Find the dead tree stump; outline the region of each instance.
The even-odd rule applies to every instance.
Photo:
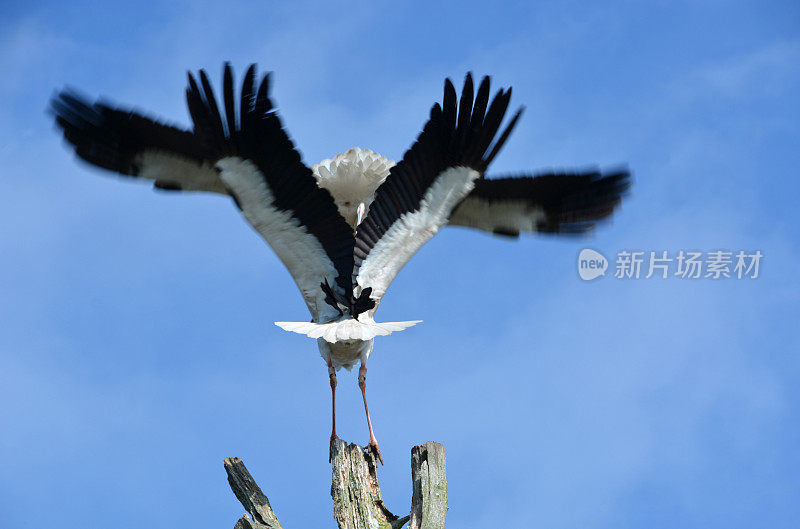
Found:
[[[412,479],[412,499],[409,514],[400,517],[391,513],[383,502],[377,475],[377,462],[374,456],[358,445],[349,444],[337,439],[332,446],[332,480],[331,493],[334,509],[334,517],[339,529],[399,529],[408,522],[408,529],[444,529],[447,509],[447,486],[444,448],[440,443],[431,442],[413,447],[411,453]],[[247,512],[236,524],[234,529],[283,529],[268,500],[248,471],[240,458],[225,458],[225,467],[231,489]]]

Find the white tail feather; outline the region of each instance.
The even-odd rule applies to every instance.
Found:
[[[322,338],[331,343],[353,340],[369,340],[377,336],[384,336],[407,328],[421,322],[421,320],[400,322],[385,322],[379,323],[371,322],[367,323],[358,321],[354,319],[348,319],[341,321],[321,324],[310,322],[275,322],[275,324],[285,330],[306,335],[312,338]]]

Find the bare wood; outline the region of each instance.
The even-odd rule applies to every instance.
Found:
[[[239,457],[225,459],[224,464],[230,486],[237,498],[249,514],[242,517],[235,525],[235,529],[282,529],[280,524],[268,500],[254,480]]]
[[[348,444],[336,438],[330,447],[333,465],[331,493],[334,504],[334,517],[340,529],[399,529],[409,521],[409,529],[445,529],[447,505],[447,485],[444,447],[440,443],[431,442],[413,447],[411,453],[413,490],[410,516],[400,518],[390,512],[384,503],[378,481],[376,456],[355,444]],[[282,529],[280,524],[269,502],[248,471],[240,458],[225,458],[225,466],[229,483],[234,493],[248,513],[238,520],[234,529]]]
[[[268,527],[268,526],[259,523],[252,520],[247,513],[238,520],[233,529],[264,529]]]
[[[359,445],[346,443],[339,439],[335,439],[331,448],[333,460],[333,465],[331,495],[334,503],[334,517],[340,529],[399,529],[410,517],[399,518],[388,510],[383,501],[377,477],[377,459],[371,452],[367,452]]]
[[[426,444],[413,447],[411,451],[413,492],[409,529],[445,529],[446,513],[448,508],[447,495],[446,465],[444,448],[440,443],[428,442]]]

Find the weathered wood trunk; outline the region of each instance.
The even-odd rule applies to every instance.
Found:
[[[440,443],[431,442],[413,447],[411,453],[412,479],[412,499],[409,514],[400,517],[391,513],[383,502],[377,475],[377,462],[374,456],[360,446],[336,440],[331,448],[332,462],[332,481],[331,492],[334,508],[334,517],[340,529],[398,529],[408,522],[409,529],[444,529],[447,509],[447,487],[444,448]],[[234,529],[283,529],[268,500],[239,458],[225,458],[225,467],[232,490],[247,512],[236,524]]]
[[[412,476],[413,490],[409,529],[445,529],[447,507],[447,486],[444,448],[440,443],[429,442],[425,444],[413,447],[411,452],[412,464]]]

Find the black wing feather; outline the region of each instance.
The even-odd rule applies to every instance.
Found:
[[[592,230],[598,222],[610,216],[632,184],[630,174],[626,169],[618,169],[604,173],[598,171],[572,172],[554,172],[531,176],[507,177],[477,180],[473,190],[454,211],[450,220],[451,224],[477,228],[506,236],[517,237],[520,232],[520,225],[529,224],[532,231],[553,234],[579,234]],[[517,225],[507,225],[511,217],[517,221]],[[489,216],[494,212],[498,212],[496,219]]]
[[[223,76],[223,94],[225,109],[227,120],[227,131],[229,136],[235,141],[238,130],[237,129],[236,115],[234,103],[233,76],[232,69],[230,64],[225,64]],[[244,95],[244,85],[242,92]]]
[[[206,158],[205,153],[191,132],[161,123],[132,111],[114,109],[102,102],[88,103],[86,98],[71,90],[64,90],[54,96],[50,103],[50,110],[68,142],[73,145],[77,156],[95,166],[129,176],[137,176],[140,169],[136,162],[137,156],[147,150],[157,150],[177,154],[201,165]]]

